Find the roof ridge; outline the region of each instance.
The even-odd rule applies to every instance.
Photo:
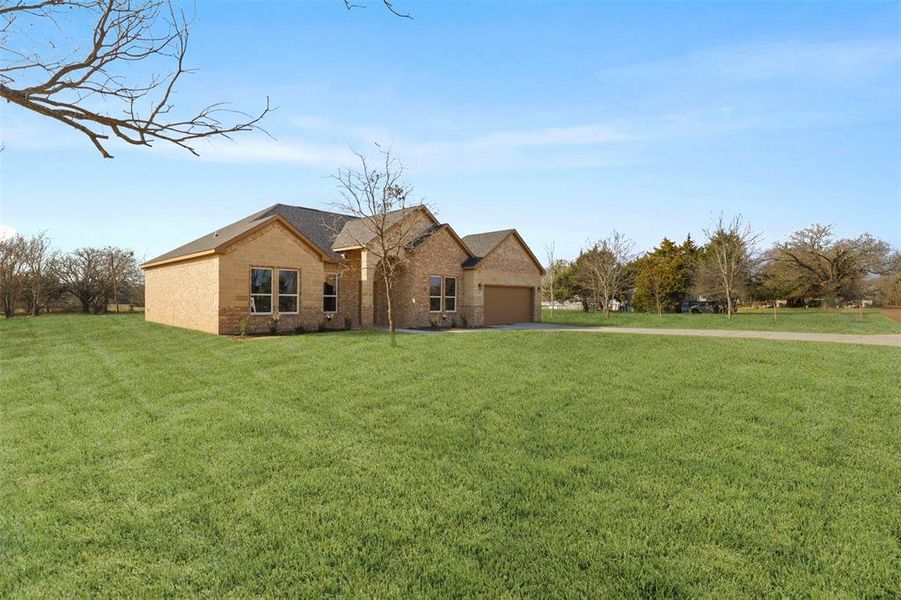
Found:
[[[468,234],[463,238],[479,235],[485,235],[497,233],[508,233],[516,230],[514,228],[508,228],[502,229]]]
[[[282,206],[290,208],[295,208],[312,211],[324,213],[332,215],[337,215],[348,218],[353,219],[358,219],[362,217],[359,217],[339,212],[330,211],[306,206],[289,204],[281,203],[275,203],[271,208],[278,206]]]

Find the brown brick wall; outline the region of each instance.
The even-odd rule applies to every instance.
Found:
[[[523,286],[534,288],[533,316],[536,321],[540,320],[540,285],[541,275],[540,270],[514,235],[510,235],[472,270],[467,270],[466,283],[466,303],[469,308],[470,321],[477,326],[481,326],[483,322],[482,307],[484,303],[483,290],[479,288],[479,284],[486,285]]]
[[[279,223],[274,223],[228,247],[220,262],[219,285],[219,333],[232,334],[239,332],[242,320],[248,319],[250,332],[267,332],[271,315],[251,315],[250,310],[250,271],[251,267],[294,269],[300,271],[300,312],[295,315],[287,314],[279,315],[279,330],[294,330],[299,324],[308,330],[315,330],[321,325],[331,328],[340,329],[345,327],[345,318],[349,317],[353,326],[358,326],[356,301],[358,280],[342,265],[323,263],[315,250],[300,240]],[[326,271],[340,274],[338,312],[329,318],[322,308],[323,279]],[[273,286],[277,292],[277,277],[273,273]],[[273,306],[277,310],[277,301],[273,296]]]
[[[219,259],[216,255],[152,268],[145,271],[145,319],[148,321],[212,333],[218,333],[218,269]]]
[[[437,232],[415,249],[405,265],[403,273],[397,278],[394,296],[395,306],[395,315],[398,327],[430,327],[433,318],[442,326],[462,325],[465,308],[464,295],[464,274],[461,264],[468,256],[446,228]],[[429,310],[429,275],[437,275],[457,278],[457,308],[455,312],[432,313]],[[383,284],[377,278],[375,288],[376,325],[387,326],[387,309]]]

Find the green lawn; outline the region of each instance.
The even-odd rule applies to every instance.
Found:
[[[658,316],[652,313],[611,313],[610,318],[605,318],[602,312],[584,312],[580,310],[558,310],[552,311],[545,309],[542,313],[542,320],[549,323],[584,326],[717,329],[732,330],[753,330],[852,334],[888,334],[901,333],[901,325],[885,316],[876,309],[866,309],[862,315],[856,310],[779,309],[775,323],[772,310],[760,310],[742,309],[730,319],[724,315],[707,313],[703,314],[691,314],[669,313]]]
[[[239,341],[144,323],[140,315],[56,316],[0,321],[0,597],[205,596],[511,597],[708,596],[891,597],[901,589],[901,378],[897,348],[749,340],[520,332],[402,336],[393,350],[384,334],[349,332]]]

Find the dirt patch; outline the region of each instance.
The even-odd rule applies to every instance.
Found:
[[[884,308],[880,309],[883,314],[897,322],[901,323],[901,307],[897,307],[895,308]]]

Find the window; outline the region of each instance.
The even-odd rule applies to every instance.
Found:
[[[332,313],[337,312],[338,306],[338,274],[326,274],[323,289],[323,311]]]
[[[299,304],[298,281],[299,274],[297,270],[279,270],[278,275],[278,309],[279,313],[297,313]]]
[[[447,312],[456,312],[456,277],[444,277],[444,310]]]
[[[250,301],[251,313],[256,314],[270,314],[272,311],[272,269],[252,268],[251,272],[250,293],[251,291]]]
[[[429,308],[430,312],[441,312],[442,300],[442,278],[439,276],[430,276],[429,281]]]

